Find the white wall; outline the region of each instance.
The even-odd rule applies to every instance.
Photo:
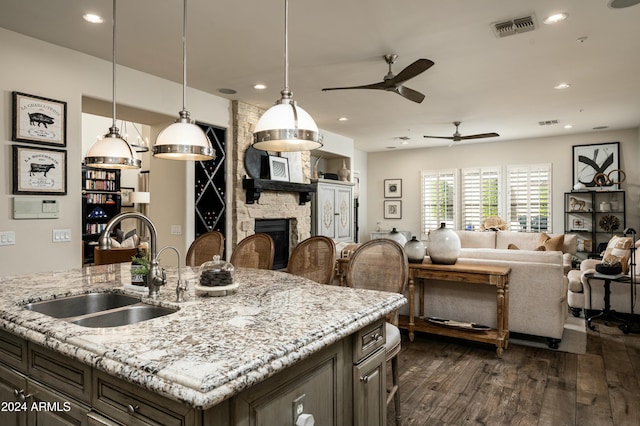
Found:
[[[412,235],[420,236],[420,171],[481,166],[494,166],[512,164],[552,163],[553,232],[564,232],[563,203],[564,193],[572,190],[572,145],[612,142],[620,142],[620,167],[627,173],[626,181],[620,186],[627,191],[627,225],[640,231],[639,205],[640,201],[640,141],[639,128],[615,131],[603,131],[557,137],[475,144],[459,144],[449,147],[368,153],[367,227],[363,235],[368,235],[373,232],[377,222],[381,222],[383,228],[388,230],[395,226],[398,230],[411,231]],[[383,186],[384,179],[395,179],[402,178],[402,219],[383,219],[383,206],[384,197]]]
[[[0,115],[3,121],[0,150],[3,164],[0,180],[0,231],[15,231],[16,245],[0,247],[0,276],[42,271],[58,271],[81,266],[81,215],[82,103],[83,96],[112,102],[112,66],[110,62],[85,55],[0,28],[0,55],[3,64],[0,68],[0,88],[2,92]],[[12,90],[67,102],[67,195],[54,197],[59,201],[61,213],[58,219],[12,220],[12,144],[11,138]],[[154,194],[149,214],[159,227],[159,246],[173,244],[179,247],[184,257],[187,235],[187,213],[193,209],[186,205],[188,198],[185,188],[192,187],[192,164],[154,159],[151,163],[151,187]],[[117,70],[117,100],[119,104],[153,112],[164,117],[176,117],[181,107],[182,85],[119,66]],[[192,117],[202,122],[226,128],[230,127],[231,107],[229,101],[200,91],[189,89],[188,104]],[[72,242],[67,243],[52,243],[52,229],[71,229]],[[178,237],[170,236],[169,229],[171,224],[182,224],[184,235]],[[161,188],[168,180],[173,184],[183,182],[179,189],[171,188],[156,195],[154,189]],[[156,133],[165,123],[145,123],[152,126],[152,141]],[[176,263],[167,255],[167,264]]]

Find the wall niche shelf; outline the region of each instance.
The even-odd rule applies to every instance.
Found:
[[[316,192],[316,185],[291,182],[287,182],[264,179],[257,179],[243,178],[243,187],[246,191],[246,204],[253,204],[258,201],[262,192],[267,191],[293,192],[299,194],[299,205],[303,205],[310,201],[313,193]]]

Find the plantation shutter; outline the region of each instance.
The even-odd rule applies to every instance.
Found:
[[[535,165],[507,166],[508,220],[511,230],[516,230],[528,232],[551,232],[551,164],[546,164]]]
[[[461,229],[470,230],[480,230],[480,226],[489,216],[500,216],[500,168],[470,168],[468,169],[462,169],[461,184],[461,225]]]
[[[429,232],[440,227],[440,223],[446,223],[447,227],[455,229],[456,219],[455,215],[456,203],[456,170],[438,170],[436,171],[425,171],[421,172],[422,188],[422,238],[426,238]]]

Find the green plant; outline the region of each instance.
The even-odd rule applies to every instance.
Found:
[[[143,253],[145,254],[141,255],[140,251],[138,255],[132,256],[132,266],[131,273],[134,275],[141,275],[143,276],[148,275],[150,268],[150,257],[148,253]]]

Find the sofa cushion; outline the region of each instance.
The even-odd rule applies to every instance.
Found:
[[[486,231],[482,232],[472,231],[460,230],[456,231],[460,239],[462,249],[463,248],[496,248],[496,231]]]
[[[496,249],[508,249],[509,244],[512,244],[516,246],[521,250],[535,250],[538,245],[538,233],[537,233],[507,231],[497,232],[496,239]]]
[[[538,247],[543,246],[546,251],[563,251],[564,241],[564,233],[553,237],[551,237],[542,231],[539,236],[538,243]]]
[[[476,259],[493,260],[507,262],[515,261],[517,262],[548,263],[562,265],[563,261],[562,253],[555,251],[542,251],[520,250],[497,249],[493,250],[488,250],[480,248],[463,248],[460,253],[459,260],[466,259]]]

